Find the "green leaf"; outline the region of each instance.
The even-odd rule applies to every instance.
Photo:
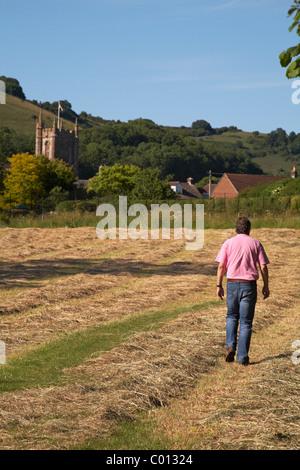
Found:
[[[297,44],[299,45],[290,48],[286,51],[291,57],[295,57],[300,54],[300,44]]]
[[[291,79],[294,78],[300,77],[300,59],[296,59],[288,68],[286,74],[287,78]]]
[[[298,25],[298,21],[294,21],[290,27],[289,28],[289,32],[290,32]]]
[[[295,7],[292,7],[288,12],[288,16],[291,16],[297,9],[296,5]]]
[[[283,51],[279,56],[281,66],[283,67],[287,67],[290,63],[292,59],[290,54],[286,51]]]

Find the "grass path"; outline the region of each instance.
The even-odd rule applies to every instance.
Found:
[[[83,363],[93,355],[102,354],[127,341],[134,335],[142,331],[154,331],[170,321],[188,312],[203,310],[217,303],[217,301],[213,301],[179,307],[172,310],[152,311],[130,316],[126,319],[109,322],[95,328],[85,329],[65,335],[61,339],[50,342],[15,357],[8,361],[7,366],[0,369],[0,392],[14,391],[31,388],[55,386],[66,381],[63,371],[67,368],[75,367]]]
[[[295,254],[300,247],[298,231],[260,229],[254,235],[261,239],[271,260],[271,298],[264,302],[260,297],[257,305],[252,344],[251,366],[242,369],[236,365],[224,363],[225,335],[225,305],[215,299],[215,281],[216,267],[213,261],[220,245],[232,232],[228,230],[207,231],[204,249],[199,252],[186,252],[181,241],[102,243],[93,238],[91,229],[23,230],[6,229],[0,233],[2,246],[0,262],[4,273],[0,280],[1,296],[0,338],[7,343],[7,365],[0,368],[0,449],[64,449],[73,448],[138,449],[206,449],[299,448],[299,367],[291,362],[292,342],[299,339],[298,259]],[[12,291],[14,273],[18,273],[19,287]]]
[[[74,448],[94,450],[110,450],[114,449],[127,450],[253,450],[300,450],[300,380],[299,367],[292,360],[293,349],[291,339],[299,337],[299,312],[300,302],[297,298],[295,307],[282,313],[281,318],[275,323],[257,332],[252,342],[253,355],[249,367],[242,367],[235,363],[226,364],[222,355],[207,372],[198,378],[192,389],[182,397],[173,399],[166,407],[153,410],[150,414],[138,416],[137,421],[123,423],[116,427],[107,439],[88,441]]]
[[[300,382],[299,367],[292,362],[292,342],[299,337],[299,310],[300,304],[299,299],[295,307],[284,312],[278,321],[257,333],[252,341],[252,363],[247,369],[235,364],[226,364],[221,357],[217,365],[208,376],[200,378],[194,390],[183,401],[175,403],[156,418],[159,427],[172,443],[172,448],[229,450],[240,449],[262,450],[285,449],[300,449]]]

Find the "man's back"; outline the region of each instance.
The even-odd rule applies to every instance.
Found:
[[[260,242],[246,234],[237,234],[237,235],[227,240],[223,245],[216,259],[217,262],[222,263],[226,266],[227,274],[227,278],[233,279],[256,280],[259,278],[259,274],[257,270],[257,263],[260,265],[268,264],[269,261]]]
[[[225,271],[227,269],[227,305],[226,328],[226,338],[227,350],[225,358],[226,362],[233,362],[237,346],[238,346],[237,357],[237,361],[242,365],[249,365],[249,356],[248,354],[250,345],[252,326],[257,298],[257,280],[259,276],[257,269],[259,263],[264,285],[262,291],[265,300],[270,294],[268,283],[268,269],[267,265],[269,262],[262,245],[259,241],[250,237],[251,223],[247,217],[240,217],[236,223],[236,236],[229,239],[224,242],[218,254],[216,260],[219,264],[217,274],[217,295],[222,301],[224,296],[224,289],[222,283]],[[240,324],[239,335],[237,345],[237,336],[239,323]]]

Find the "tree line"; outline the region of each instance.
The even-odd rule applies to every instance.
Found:
[[[83,111],[78,115],[72,108],[71,103],[67,100],[60,100],[63,110],[62,116],[67,120],[74,121],[77,117],[81,129],[79,137],[79,179],[88,179],[96,175],[101,164],[112,165],[117,163],[125,165],[135,165],[142,169],[153,168],[158,168],[162,179],[166,178],[184,180],[191,176],[196,183],[203,179],[207,175],[209,170],[219,174],[225,172],[258,174],[263,172],[252,158],[264,156],[268,153],[280,153],[287,158],[300,152],[300,134],[291,133],[289,137],[282,128],[272,132],[264,138],[258,137],[254,131],[252,139],[256,140],[250,149],[244,148],[241,142],[237,139],[235,144],[221,144],[201,141],[201,137],[240,131],[234,126],[218,128],[213,128],[210,123],[203,119],[196,120],[188,127],[173,128],[160,126],[147,119],[136,119],[126,123],[118,121],[107,121],[99,117],[92,116]],[[0,127],[0,167],[6,164],[8,158],[15,154],[28,153],[35,154],[35,136],[21,135],[6,127]],[[7,93],[26,99],[25,95],[17,79],[2,77],[6,84]],[[32,100],[33,104],[56,114],[58,107],[58,102],[39,102]]]
[[[86,129],[81,130],[79,134],[79,179],[89,179],[96,175],[100,165],[112,166],[117,163],[124,165],[135,165],[142,169],[151,168],[158,168],[162,179],[166,178],[184,181],[189,177],[193,177],[196,183],[207,176],[209,169],[214,173],[221,173],[226,172],[259,174],[263,172],[252,158],[256,156],[263,156],[269,153],[279,153],[286,157],[292,156],[297,158],[300,153],[300,135],[292,131],[289,135],[282,129],[277,129],[264,136],[254,132],[248,139],[249,143],[253,143],[251,152],[243,147],[242,143],[237,141],[237,145],[221,145],[203,141],[187,134],[185,129],[162,127],[147,119],[137,119],[127,123],[117,122],[108,122]],[[6,164],[8,160],[13,154],[29,153],[35,154],[35,135],[31,136],[20,134],[6,127],[0,127],[0,167]]]
[[[184,181],[189,177],[193,177],[195,182],[200,180],[207,175],[209,170],[220,173],[227,172],[259,174],[263,172],[250,158],[238,149],[218,148],[187,135],[179,129],[161,127],[150,120],[141,118],[124,123],[109,123],[80,131],[79,144],[79,171],[81,179],[89,179],[96,174],[100,165],[110,166],[117,163],[125,165],[135,165],[142,169],[151,168],[159,168],[161,178],[166,178]]]

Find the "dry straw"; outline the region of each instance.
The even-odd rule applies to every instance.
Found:
[[[199,252],[186,252],[183,241],[140,241],[98,240],[92,228],[50,230],[32,229],[19,230],[7,229],[1,231],[1,280],[1,336],[8,344],[8,354],[16,354],[55,338],[62,331],[69,332],[152,310],[158,310],[215,299],[215,257],[222,242],[234,234],[232,230],[207,231],[204,249]],[[198,380],[212,373],[214,365],[223,357],[225,336],[225,308],[223,302],[216,306],[182,315],[157,329],[136,334],[129,340],[75,368],[63,371],[69,385],[2,394],[0,409],[1,449],[28,448],[67,448],[71,443],[79,443],[91,438],[102,438],[117,420],[134,420],[138,411],[167,407],[171,401],[193,387]],[[297,251],[299,247],[298,231],[261,229],[252,233],[262,241],[270,258],[271,296],[268,301],[258,300],[254,334],[262,331],[280,318],[293,304],[293,297],[298,294],[299,281]],[[278,378],[284,371],[271,369],[263,381],[261,377],[251,383],[256,394],[249,397],[246,390],[241,392],[245,403],[245,416],[236,423],[241,436],[245,436],[247,421],[254,422],[259,416],[260,405],[254,406],[254,400],[259,401],[259,392],[267,387],[274,391],[275,383],[282,392]],[[223,409],[217,409],[204,418],[202,425],[207,425],[221,414]],[[272,427],[276,426],[278,411],[269,410]],[[285,419],[288,424],[293,420],[293,411],[286,410]],[[294,393],[293,383],[289,381],[290,386],[284,387],[286,395]],[[260,401],[263,407],[264,392]],[[288,403],[285,399],[282,412]]]

